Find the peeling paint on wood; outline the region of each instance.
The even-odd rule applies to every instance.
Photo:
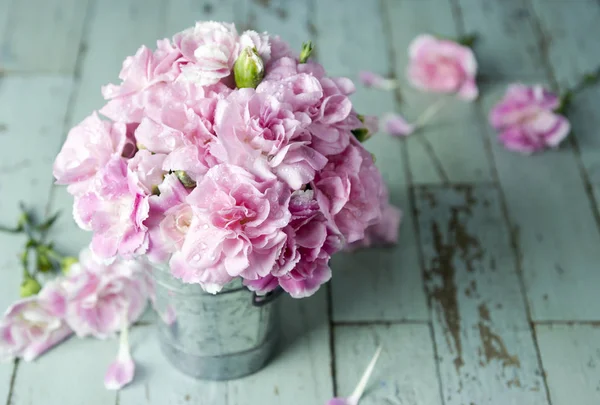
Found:
[[[600,328],[593,325],[540,325],[536,326],[538,340],[553,405],[596,405],[600,403]]]
[[[515,263],[515,257],[509,242],[509,234],[501,211],[499,194],[493,186],[423,187],[415,189],[419,217],[418,221],[425,264],[425,281],[433,312],[432,319],[445,405],[460,405],[474,403],[480,405],[511,404],[548,405],[537,355],[519,286]],[[495,262],[495,268],[491,268],[490,262]]]

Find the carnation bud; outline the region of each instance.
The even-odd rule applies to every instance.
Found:
[[[236,85],[239,88],[256,88],[263,78],[265,73],[264,67],[264,63],[256,48],[246,47],[242,51],[236,61],[233,69]]]
[[[34,278],[27,274],[27,275],[21,284],[20,289],[20,296],[23,298],[29,297],[37,294],[41,290],[41,286],[38,281]]]
[[[78,263],[78,259],[76,257],[66,256],[61,261],[61,268],[63,275],[67,275],[71,269],[72,265]]]
[[[178,170],[173,172],[182,184],[187,188],[193,188],[196,186],[196,182],[192,180],[186,172],[182,170]]]
[[[38,249],[37,256],[37,267],[38,271],[43,272],[47,272],[51,270],[52,270],[53,266],[49,256],[46,250],[44,249]]]
[[[307,41],[302,44],[302,49],[299,58],[299,62],[302,63],[306,63],[310,56],[313,50],[313,46],[312,41]]]
[[[372,135],[367,128],[359,128],[351,131],[358,141],[362,143],[369,139]]]

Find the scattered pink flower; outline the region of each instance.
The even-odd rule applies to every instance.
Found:
[[[391,135],[401,137],[411,135],[416,129],[414,125],[410,124],[400,115],[396,113],[389,113],[384,119],[383,128],[384,126],[384,131]]]
[[[128,384],[133,380],[135,372],[135,364],[131,356],[128,335],[128,323],[126,319],[122,323],[119,348],[117,359],[112,363],[110,365],[104,377],[104,384],[106,389],[111,390],[119,390]]]
[[[80,262],[72,267],[66,279],[62,280],[61,287],[66,299],[65,318],[66,322],[79,337],[92,336],[102,339],[112,336],[120,328],[124,316],[130,324],[138,319],[146,308],[149,292],[145,267],[140,261],[126,260],[119,260],[110,265],[106,265],[95,260],[89,251],[83,250],[80,256]]]
[[[62,341],[72,334],[71,330],[61,317],[62,303],[62,298],[54,296],[55,292],[54,285],[50,285],[37,296],[27,298],[18,301],[9,308],[0,322],[0,361],[7,361],[16,358],[22,358],[26,361],[32,361],[42,354]]]
[[[478,90],[476,82],[477,64],[473,51],[469,48],[447,39],[439,39],[429,35],[420,35],[409,45],[409,54],[410,60],[407,73],[408,79],[412,85],[421,90],[431,92],[456,94],[460,98],[466,101],[471,101],[477,98]]]
[[[358,405],[360,400],[363,395],[369,380],[373,372],[378,359],[380,355],[382,350],[382,346],[379,346],[374,356],[371,360],[363,374],[352,395],[346,398],[334,398],[328,401],[326,405]]]
[[[541,85],[531,86],[526,86],[522,84],[512,84],[508,89],[503,99],[491,110],[489,119],[491,124],[499,133],[499,139],[504,145],[508,149],[527,154],[533,153],[548,148],[556,148],[568,135],[571,128],[567,118],[555,112],[560,105],[559,97],[545,89]]]
[[[376,88],[384,90],[391,90],[397,87],[397,84],[395,80],[386,78],[380,75],[370,71],[361,71],[359,74],[359,79],[364,86]]]

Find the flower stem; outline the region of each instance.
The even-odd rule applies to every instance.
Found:
[[[348,405],[357,405],[365,390],[368,382],[375,367],[377,361],[380,355],[382,350],[382,346],[379,346],[375,354],[366,369],[354,391],[348,399]]]
[[[448,103],[448,99],[444,98],[441,98],[427,108],[417,119],[412,125],[415,127],[415,130],[423,127],[443,109]]]
[[[573,87],[565,92],[561,97],[561,103],[557,111],[562,114],[565,114],[569,107],[572,102],[573,98],[579,93],[588,88],[597,85],[600,81],[600,66],[595,71],[583,75],[582,79]]]
[[[120,342],[118,356],[121,359],[126,359],[131,357],[130,350],[128,328],[129,330],[128,319],[128,306],[125,307],[121,328],[120,337]]]

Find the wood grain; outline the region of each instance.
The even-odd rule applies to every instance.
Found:
[[[406,1],[386,0],[384,13],[389,29],[391,53],[393,57],[394,72],[401,86],[402,99],[407,101],[401,105],[401,112],[409,122],[413,122],[427,109],[440,100],[446,100],[445,105],[440,112],[423,130],[405,140],[412,182],[416,184],[436,184],[452,182],[485,182],[493,179],[483,142],[472,123],[478,113],[474,104],[454,101],[452,97],[437,96],[420,93],[411,87],[405,78],[408,61],[408,47],[416,36],[422,34],[434,34],[457,38],[458,32],[452,18],[452,9],[449,2],[442,2],[438,0]]]
[[[546,376],[550,390],[550,394],[553,405],[597,405],[600,401],[600,327],[595,325],[560,324],[562,325],[536,325],[537,334]]]
[[[493,186],[418,187],[416,194],[420,233],[426,269],[426,287],[432,304],[434,333],[445,405],[479,404],[522,404],[537,405],[548,404],[538,359],[515,268],[515,257],[509,242],[509,235],[500,207],[500,195]]]
[[[477,56],[481,76],[487,80],[526,80],[544,77],[546,73],[544,62],[543,51],[536,36],[535,22],[528,5],[528,1],[516,0],[448,0],[455,5],[454,13],[463,33],[476,33],[479,37],[474,48]],[[557,2],[546,2],[551,8]]]
[[[234,22],[239,32],[247,25],[247,2],[250,0],[208,0],[204,1],[190,0],[174,0],[166,2],[165,14],[166,18],[165,23],[164,36],[170,37],[176,33],[194,25],[195,21],[202,21],[211,20],[221,22]]]
[[[16,405],[42,404],[47,405],[80,405],[84,403],[88,405],[111,405],[115,403],[116,397],[115,391],[109,391],[104,388],[103,381],[104,375],[109,365],[116,357],[118,349],[118,339],[112,339],[103,341],[94,339],[79,339],[73,338],[42,356],[35,363],[20,364],[16,378],[11,404]]]
[[[7,71],[15,71],[43,73],[57,73],[72,74],[74,70],[87,10],[88,0],[47,0],[43,1],[29,0],[12,1],[7,20],[3,40],[0,44],[0,63]]]
[[[23,202],[35,211],[38,218],[43,217],[52,181],[51,170],[53,159],[61,138],[61,131],[67,104],[68,97],[72,87],[72,80],[59,77],[20,77],[13,76],[0,78],[0,145],[0,195],[0,225],[14,227],[20,215],[19,202]],[[22,270],[17,256],[23,249],[26,241],[24,236],[0,233],[0,314],[4,312],[19,296],[19,288],[22,278]],[[4,401],[8,394],[13,365],[9,364],[0,364],[0,401]],[[22,97],[23,94],[35,94],[35,97]]]
[[[414,233],[414,225],[410,215],[405,215],[400,232],[400,244],[392,248],[371,250],[352,254],[341,254],[333,259],[333,317],[335,321],[428,319],[418,260],[418,247]],[[379,23],[382,11],[376,7],[364,7],[364,3],[358,0],[348,1],[315,2],[315,30],[317,34],[316,47],[319,60],[331,75],[346,75],[355,80],[360,69],[384,71],[390,67],[383,28]],[[390,190],[391,202],[410,213],[406,174],[404,169],[401,143],[381,132],[365,144],[368,150],[375,154],[378,165]],[[377,114],[394,109],[394,94],[359,88],[352,99],[356,109],[363,114]],[[372,26],[370,37],[363,35],[362,31],[355,29],[363,23]],[[357,53],[354,49],[361,49],[363,53]],[[330,18],[333,12],[338,18]],[[352,48],[346,45],[352,43]]]
[[[429,325],[412,325],[364,326],[340,326],[335,328],[336,346],[337,385],[339,396],[347,396],[351,394],[379,345],[384,347],[364,396],[360,403],[366,405],[398,404],[405,405],[442,405]]]
[[[506,200],[514,234],[520,250],[520,265],[522,269],[533,320],[599,320],[597,286],[600,282],[600,273],[596,270],[600,255],[600,238],[590,202],[587,196],[576,157],[568,145],[563,145],[560,149],[529,157],[505,150],[498,142],[492,129],[482,122],[482,130],[489,134],[500,181]],[[491,107],[503,94],[507,84],[499,84],[488,88],[482,100],[483,111],[489,111]]]
[[[260,1],[255,0],[251,1],[247,1],[247,18],[246,27],[259,32],[267,31],[272,35],[279,35],[283,40],[287,41],[291,48],[299,52],[301,48],[302,43],[313,38],[314,25],[310,8],[311,0],[280,0]]]

